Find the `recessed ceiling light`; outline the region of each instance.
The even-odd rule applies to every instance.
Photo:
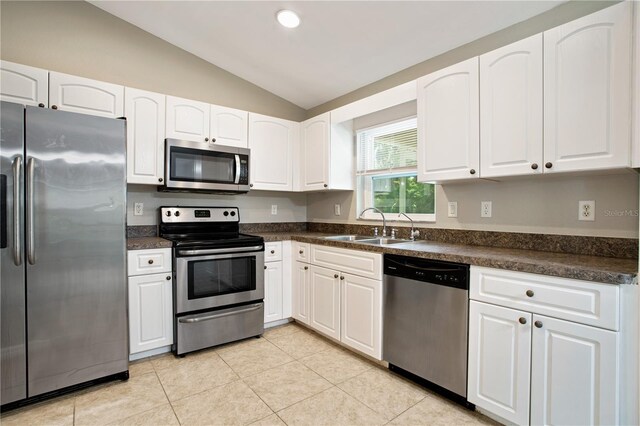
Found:
[[[279,23],[285,27],[290,28],[294,28],[298,27],[300,23],[300,19],[298,15],[294,12],[290,10],[280,10],[277,14],[277,19]]]

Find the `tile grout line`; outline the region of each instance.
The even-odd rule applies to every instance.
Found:
[[[182,425],[182,423],[179,418],[175,410],[172,402],[168,395],[160,377],[159,377],[155,368],[152,363],[152,367],[154,368],[154,375],[155,373],[157,379],[160,384],[162,389],[174,415],[174,416],[178,422],[178,424]]]

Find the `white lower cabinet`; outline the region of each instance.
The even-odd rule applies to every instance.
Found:
[[[277,261],[275,262],[266,262],[264,269],[264,322],[267,323],[283,319],[283,278],[282,261]]]
[[[283,241],[281,242],[269,242],[265,243],[264,284],[264,320],[265,324],[285,319],[292,317],[292,290],[291,286],[292,282],[290,271],[292,270],[291,263],[291,241]]]
[[[130,354],[138,358],[152,355],[158,352],[142,353],[163,348],[169,348],[173,343],[173,298],[171,259],[171,248],[158,249],[128,250],[128,293]]]
[[[309,279],[311,314],[310,326],[324,334],[340,341],[340,276],[338,272],[325,268],[311,265]]]
[[[310,274],[309,265],[303,262],[296,261],[293,269],[292,296],[292,315],[294,319],[308,325],[310,321],[309,308],[309,287],[310,283],[309,280]]]
[[[624,365],[620,350],[620,338],[628,321],[609,322],[604,318],[594,319],[585,314],[585,321],[596,321],[597,326],[575,322],[575,301],[600,285],[603,294],[618,287],[611,285],[541,276],[533,274],[471,267],[470,297],[478,299],[470,301],[468,401],[508,422],[525,425],[559,424],[606,425],[625,423],[629,415],[621,403],[620,390],[624,381],[619,373]],[[510,302],[512,285],[488,286],[491,282],[513,283],[517,287],[518,276],[522,284],[537,289],[526,291],[526,297],[531,302],[516,304],[517,309],[494,305],[502,299],[506,306],[515,306]],[[539,314],[549,312],[548,302],[536,300],[546,298],[545,288],[560,292],[574,292],[574,300],[556,297],[557,318]],[[618,298],[599,298],[595,300],[602,305],[596,310],[618,312]],[[584,295],[575,288],[580,282],[585,285]]]
[[[341,326],[340,341],[377,359],[381,359],[382,335],[381,321],[382,317],[382,282],[349,274],[343,274],[339,277],[342,282],[341,287]]]

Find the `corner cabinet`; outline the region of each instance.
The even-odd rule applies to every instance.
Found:
[[[417,79],[418,149],[417,155],[418,171],[417,179],[422,182],[435,182],[449,180],[475,179],[479,177],[479,81],[478,58],[476,57]]]
[[[127,118],[127,183],[158,185],[162,185],[164,178],[164,160],[165,108],[166,96],[161,94],[126,87],[125,92],[125,107],[124,112]]]
[[[630,148],[631,62],[632,2],[622,2],[600,11],[544,32],[544,134],[545,172],[559,172],[630,167]]]
[[[300,191],[313,191],[330,189],[343,190],[354,190],[354,152],[353,131],[350,123],[331,123],[331,113],[327,112],[301,123],[301,160],[298,164],[300,177]]]
[[[135,250],[128,251],[128,267],[129,333],[131,358],[138,358],[155,354],[161,348],[166,349],[159,352],[168,352],[173,342],[173,318],[171,254],[171,248],[163,249]],[[140,353],[151,351],[145,355]]]
[[[0,61],[0,100],[24,105],[33,106],[48,107],[48,82],[49,72],[46,70],[5,61]]]
[[[119,118],[124,116],[124,87],[118,85],[71,75],[54,72],[49,72],[49,101],[51,108],[60,110],[112,118]]]
[[[619,286],[479,267],[471,267],[470,298],[468,401],[508,422],[519,424],[637,424],[636,402],[628,405],[622,402],[629,388],[632,394],[628,399],[637,401],[637,389],[627,386],[625,380],[637,381],[637,377],[625,377],[624,371],[636,371],[637,355],[622,353],[621,336],[634,338],[631,315],[635,315],[635,309],[626,309],[621,302],[621,293],[631,301],[637,299],[637,286]]]
[[[299,137],[299,123],[273,117],[249,113],[249,146],[251,150],[250,173],[250,188],[259,190],[293,191],[293,157],[294,145],[298,143]]]

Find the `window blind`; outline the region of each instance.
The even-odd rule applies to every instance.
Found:
[[[357,135],[357,175],[376,174],[382,172],[400,172],[408,170],[415,170],[417,163],[417,122],[415,117],[386,125],[360,131]]]

